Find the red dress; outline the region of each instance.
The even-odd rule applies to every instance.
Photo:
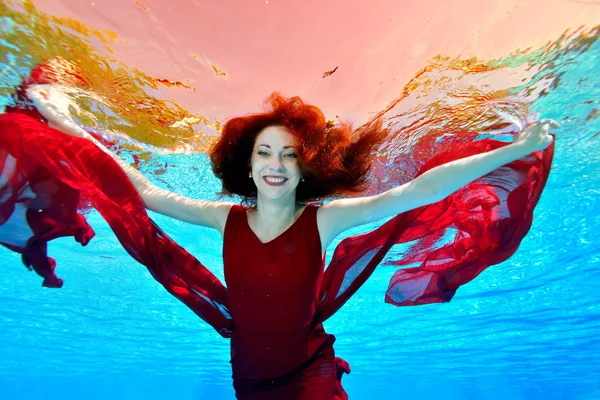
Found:
[[[313,206],[306,207],[293,225],[276,238],[263,244],[249,226],[245,207],[233,206],[229,214],[224,233],[223,261],[225,278],[228,291],[229,309],[234,322],[231,340],[232,370],[237,397],[241,399],[334,399],[336,378],[333,348],[334,336],[325,333],[321,324],[314,321],[319,302],[318,297],[324,271],[321,246],[316,217],[318,208]]]
[[[167,236],[147,215],[143,202],[126,175],[114,160],[88,140],[75,138],[48,127],[37,111],[28,105],[21,90],[19,97],[24,103],[0,116],[0,244],[22,254],[23,263],[42,277],[44,287],[61,287],[63,282],[55,273],[56,262],[47,255],[47,242],[59,237],[72,236],[84,246],[95,235],[80,211],[94,207],[107,222],[126,251],[136,260],[147,267],[155,279],[224,337],[232,337],[232,361],[235,389],[243,399],[296,398],[333,399],[331,371],[335,367],[336,379],[333,383],[337,397],[346,398],[339,382],[342,374],[349,371],[349,365],[333,355],[333,336],[324,333],[320,324],[335,313],[361,286],[379,265],[397,268],[385,293],[385,301],[398,307],[450,301],[460,286],[470,281],[489,266],[505,261],[516,251],[531,225],[534,211],[550,172],[554,146],[515,161],[467,185],[442,201],[397,215],[377,229],[344,239],[338,245],[324,273],[315,222],[315,208],[307,208],[296,223],[271,245],[259,243],[249,229],[242,208],[234,208],[226,228],[224,250],[227,288],[201,263]],[[433,156],[426,140],[416,147],[414,165],[421,165],[413,178],[438,165],[508,145],[490,138],[480,139],[476,133],[456,132],[462,140],[438,148]],[[41,67],[32,73],[32,81],[44,81]],[[393,246],[408,244],[399,251]]]

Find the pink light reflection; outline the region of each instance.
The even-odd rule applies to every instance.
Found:
[[[439,54],[455,57],[487,59],[505,57],[516,50],[540,46],[559,37],[566,29],[596,25],[600,18],[600,8],[591,4],[553,0],[503,1],[458,0],[450,2],[435,0],[410,1],[406,0],[359,1],[287,0],[240,0],[236,1],[160,0],[127,1],[119,0],[39,0],[35,4],[44,11],[54,15],[67,15],[96,28],[115,31],[119,36],[118,42],[112,46],[119,61],[155,76],[183,82],[196,88],[196,92],[182,89],[167,89],[162,95],[176,100],[193,112],[220,119],[257,110],[263,99],[275,89],[286,95],[299,95],[322,108],[330,119],[336,115],[358,121],[365,120],[371,112],[380,110],[397,97],[408,80],[426,64],[427,60]],[[321,76],[336,67],[337,71],[325,79]],[[216,73],[212,65],[227,75]]]

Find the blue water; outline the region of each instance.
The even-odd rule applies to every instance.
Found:
[[[337,336],[336,353],[350,362],[353,372],[343,380],[351,399],[383,399],[393,391],[392,399],[600,399],[600,194],[600,119],[592,112],[600,107],[600,47],[597,42],[587,51],[563,61],[556,71],[562,74],[558,85],[532,104],[535,111],[560,122],[552,173],[535,214],[533,227],[517,253],[505,263],[490,268],[471,283],[461,288],[451,303],[397,308],[382,302],[389,272],[381,268],[367,283],[326,325],[326,329]],[[52,241],[49,252],[57,259],[65,286],[59,290],[40,288],[41,279],[23,267],[17,255],[0,248],[0,399],[232,399],[228,343],[153,280],[148,272],[125,253],[104,221],[94,212],[88,218],[98,235],[84,250],[70,238]],[[163,158],[173,165],[162,178],[181,194],[213,199],[219,183],[210,175],[208,162],[204,155],[177,155]],[[222,278],[221,241],[216,232],[154,215],[160,226]]]

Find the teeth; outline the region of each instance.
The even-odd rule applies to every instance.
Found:
[[[272,183],[280,183],[286,180],[286,178],[279,178],[269,177],[265,177],[265,180]]]

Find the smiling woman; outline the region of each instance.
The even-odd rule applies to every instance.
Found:
[[[299,183],[305,181],[301,177],[299,165],[297,161],[297,152],[298,142],[292,134],[288,132],[286,128],[281,126],[271,126],[264,129],[256,138],[252,154],[251,161],[252,170],[249,175],[249,178],[254,178],[254,182],[256,186],[267,184],[267,186],[277,188],[285,186],[288,188],[296,188]],[[282,191],[273,192],[279,196],[282,196]],[[256,190],[260,194],[261,190]]]
[[[449,301],[459,286],[471,280],[487,267],[511,257],[530,228],[534,208],[545,185],[552,159],[551,121],[542,121],[518,131],[512,144],[485,139],[461,144],[428,160],[412,181],[374,196],[332,200],[324,205],[314,202],[322,198],[349,194],[360,188],[386,132],[377,121],[353,131],[349,125],[329,125],[318,108],[303,103],[298,97],[270,96],[266,112],[229,120],[211,153],[214,171],[223,183],[223,194],[241,195],[252,207],[223,202],[194,200],[157,188],[132,166],[125,163],[53,105],[45,90],[50,84],[41,66],[18,93],[19,104],[0,116],[0,228],[10,227],[10,235],[0,229],[0,243],[23,255],[23,262],[44,277],[44,286],[61,287],[62,281],[54,274],[55,262],[47,256],[47,242],[60,236],[73,236],[85,246],[94,234],[78,209],[90,202],[107,221],[129,254],[149,269],[155,279],[225,337],[231,337],[231,360],[236,397],[247,400],[290,399],[332,400],[348,398],[341,385],[341,376],[350,371],[348,363],[334,356],[334,336],[325,332],[322,323],[334,314],[359,289],[396,244],[419,241],[402,255],[391,253],[385,264],[399,266],[422,262],[418,268],[400,269],[392,277],[385,301],[399,306]],[[223,260],[227,289],[209,270],[167,236],[146,214],[146,208],[181,220],[217,229],[223,236]],[[333,238],[348,228],[388,217],[394,218],[371,232],[344,239],[338,246],[325,271],[323,253]],[[447,245],[438,246],[448,227],[459,232]]]
[[[256,173],[250,163],[258,160],[258,146],[262,143],[256,140],[260,133],[262,138],[277,140],[278,152],[273,149],[266,152],[271,157],[287,156],[282,162],[288,163],[291,154],[279,152],[286,146],[294,149],[300,176],[304,179],[296,188],[296,201],[301,202],[328,196],[346,195],[359,192],[364,184],[378,146],[385,141],[387,133],[378,119],[353,131],[351,124],[336,125],[327,121],[322,113],[317,107],[305,104],[300,98],[294,97],[287,99],[278,93],[274,93],[267,99],[265,112],[230,119],[224,126],[220,139],[211,150],[210,155],[214,173],[223,183],[222,194],[242,196],[246,202],[254,203],[258,193],[257,180],[248,180],[248,172]]]

